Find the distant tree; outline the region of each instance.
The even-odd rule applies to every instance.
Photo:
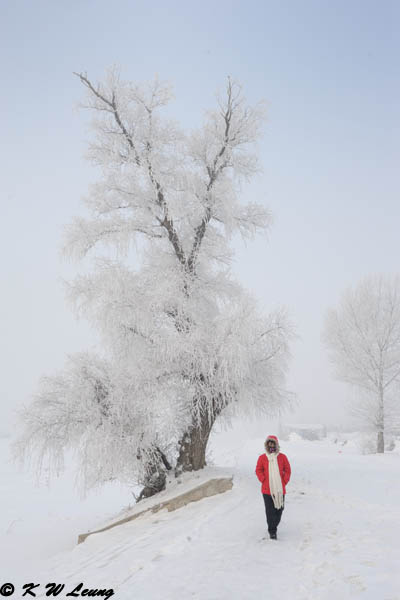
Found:
[[[60,467],[65,447],[78,449],[83,479],[87,488],[112,478],[136,478],[145,485],[144,496],[163,488],[166,470],[174,466],[177,472],[201,469],[205,464],[205,452],[211,429],[217,417],[230,416],[240,410],[273,414],[290,399],[285,387],[290,327],[283,309],[261,316],[253,300],[231,279],[229,239],[238,231],[245,239],[271,226],[270,213],[258,203],[239,204],[240,185],[257,171],[257,160],[250,148],[259,136],[264,114],[262,105],[247,106],[239,85],[228,79],[225,95],[219,99],[217,109],[209,112],[202,128],[187,135],[159,112],[171,98],[170,87],[155,81],[145,87],[121,81],[116,70],[111,70],[105,82],[95,85],[84,73],[76,74],[87,91],[87,107],[94,112],[95,141],[90,146],[89,157],[102,174],[85,201],[91,217],[75,219],[67,230],[65,252],[79,260],[104,244],[117,250],[115,257],[96,258],[93,274],[78,277],[70,286],[69,295],[78,313],[89,319],[102,335],[104,356],[83,353],[70,357],[63,373],[43,379],[34,402],[23,414],[25,427],[18,451],[49,458]],[[130,264],[132,242],[136,244],[135,264]]]
[[[352,410],[375,430],[377,435],[377,453],[384,453],[384,437],[387,430],[393,423],[394,416],[399,407],[400,361],[400,281],[398,277],[392,278],[381,276],[368,276],[353,289],[348,289],[343,296],[338,309],[329,311],[326,319],[323,338],[329,350],[331,360],[335,366],[337,378],[356,387],[362,392],[356,407]]]

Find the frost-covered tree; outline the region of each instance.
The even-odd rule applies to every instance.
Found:
[[[357,415],[377,433],[377,452],[384,452],[384,434],[393,424],[399,409],[400,363],[400,281],[399,277],[391,278],[380,275],[365,278],[354,289],[350,288],[343,295],[338,309],[328,311],[323,338],[329,350],[331,360],[335,366],[337,378],[356,387],[361,393],[356,404],[352,406],[352,412]]]
[[[62,466],[63,450],[69,447],[78,448],[84,485],[92,486],[112,478],[135,479],[145,484],[145,495],[162,488],[166,470],[174,466],[177,472],[203,468],[209,434],[216,419],[251,410],[272,414],[285,404],[290,396],[285,389],[290,327],[283,309],[261,316],[254,302],[229,275],[232,255],[229,243],[234,233],[247,238],[270,227],[270,213],[258,203],[241,204],[239,199],[242,182],[248,180],[259,168],[252,148],[260,133],[264,115],[263,105],[249,106],[242,95],[241,87],[229,79],[215,110],[209,112],[201,129],[187,134],[161,113],[171,98],[170,87],[158,81],[142,86],[122,81],[115,69],[109,71],[104,83],[94,84],[85,73],[76,74],[88,93],[85,106],[93,112],[95,136],[89,150],[89,158],[102,174],[85,201],[90,216],[76,218],[66,230],[65,253],[80,260],[91,254],[95,263],[91,275],[81,275],[69,287],[68,293],[78,313],[88,319],[100,331],[104,350],[102,357],[84,353],[70,357],[63,373],[43,379],[32,405],[24,411],[25,428],[19,449]],[[98,255],[107,246],[109,255]]]

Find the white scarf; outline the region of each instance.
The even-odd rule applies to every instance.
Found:
[[[270,453],[266,452],[267,457],[269,462],[269,484],[271,495],[275,508],[279,509],[283,507],[283,490],[281,477],[277,460],[277,453]]]

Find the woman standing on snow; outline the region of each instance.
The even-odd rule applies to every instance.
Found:
[[[264,500],[269,535],[271,539],[277,539],[277,529],[284,507],[284,498],[286,491],[285,486],[290,481],[291,470],[289,462],[285,454],[281,453],[277,436],[271,435],[267,437],[264,445],[266,452],[259,456],[255,472],[262,485],[262,492]]]

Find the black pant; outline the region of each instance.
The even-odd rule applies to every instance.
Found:
[[[279,525],[284,506],[280,509],[276,509],[273,502],[272,496],[268,494],[263,494],[264,502],[265,506],[266,516],[268,527],[268,532],[273,534],[276,533],[278,525]]]

